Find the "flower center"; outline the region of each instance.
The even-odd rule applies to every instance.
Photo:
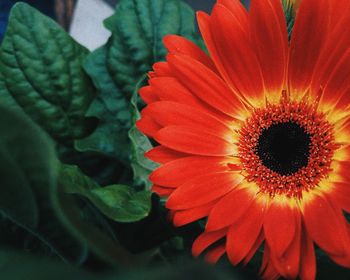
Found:
[[[255,109],[250,118],[246,120],[239,132],[240,136],[237,144],[238,148],[238,155],[244,175],[249,182],[253,181],[258,185],[261,192],[266,193],[273,197],[277,195],[282,194],[292,197],[301,198],[303,191],[308,191],[315,188],[322,179],[326,178],[331,170],[331,165],[334,152],[339,146],[334,139],[333,125],[328,122],[325,115],[317,111],[315,104],[311,105],[303,101],[297,103],[283,95],[279,104],[269,104],[264,108]]]
[[[305,130],[305,129],[298,124],[293,122],[286,122],[271,125],[270,127],[262,131],[259,138],[257,148],[257,153],[263,164],[269,169],[282,175],[289,175],[298,171],[299,169],[308,165],[309,157],[309,152],[311,141],[310,135]]]

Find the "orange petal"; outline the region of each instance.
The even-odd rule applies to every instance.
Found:
[[[156,77],[158,78],[153,78],[149,80],[152,90],[158,94],[158,100],[171,101],[177,102],[183,104],[189,105],[197,107],[200,107],[198,101],[192,93],[187,89],[177,80],[173,77]]]
[[[348,236],[343,219],[342,220],[343,215],[340,209],[330,204],[329,200],[325,197],[317,196],[315,195],[312,200],[305,204],[303,214],[306,228],[312,239],[316,242],[318,246],[329,254],[334,255],[344,255],[346,252],[346,245],[349,241]]]
[[[194,242],[192,246],[192,252],[193,256],[197,257],[198,256],[207,248],[211,245],[225,236],[227,232],[227,229],[223,229],[219,231],[209,232],[205,232],[198,236],[196,240]]]
[[[152,89],[150,86],[144,86],[146,87],[142,87],[139,91],[139,94],[144,102],[148,104],[157,101],[159,101],[159,98],[157,94]]]
[[[248,20],[248,13],[245,7],[243,6],[241,1],[237,0],[218,0],[217,3],[227,8],[237,19],[237,20],[240,24],[244,30],[248,30],[249,21]]]
[[[227,234],[227,248],[226,248],[229,260],[234,265],[236,265],[242,261],[250,252],[256,242],[259,238],[261,232],[263,220],[265,209],[264,205],[262,205],[258,202],[259,203],[254,203],[248,208],[246,212],[239,221],[230,226],[229,230]]]
[[[199,127],[210,130],[217,135],[221,135],[228,138],[228,140],[232,140],[232,135],[233,133],[231,129],[221,121],[213,116],[209,113],[204,110],[198,109],[191,106],[175,102],[167,101],[162,101],[158,102],[155,102],[147,106],[141,113],[142,116],[150,116],[154,118],[161,126],[178,125],[187,125]]]
[[[340,168],[339,173],[343,179],[342,178],[342,182],[350,182],[350,172],[349,174],[350,166],[350,161],[348,160],[342,160],[344,161],[339,161],[340,165]],[[349,153],[349,149],[348,147],[346,153]]]
[[[155,185],[153,185],[151,189],[151,191],[156,193],[157,194],[161,197],[166,197],[170,195],[174,190],[175,189],[170,188],[166,188],[161,186]]]
[[[177,35],[168,35],[163,38],[164,44],[167,49],[169,53],[186,55],[200,62],[210,69],[215,72],[217,71],[215,66],[209,56],[195,44],[187,39]]]
[[[331,194],[336,200],[338,205],[347,212],[350,213],[350,182],[336,182],[338,183],[334,183],[335,187]]]
[[[197,97],[190,92],[190,90],[185,87],[174,77],[160,77],[152,78],[149,82],[153,91],[157,93],[158,100],[167,101],[172,101],[190,106],[194,108],[197,108],[207,112],[216,117],[222,120],[227,120],[232,121],[232,118],[210,106],[202,101]]]
[[[301,237],[301,252],[300,267],[300,271],[299,275],[301,280],[314,280],[316,277],[316,261],[314,248],[313,243],[311,239],[305,229],[304,228],[304,232]]]
[[[208,217],[208,221],[206,227],[206,231],[214,231],[231,225],[240,219],[254,201],[255,196],[251,193],[245,188],[239,188],[234,190],[220,200],[215,206]]]
[[[336,263],[344,267],[350,268],[350,244],[348,241],[346,244],[345,242],[346,250],[346,251],[344,255],[330,255],[329,257]],[[350,225],[346,219],[344,217],[343,219],[344,224],[345,222],[346,228],[347,236],[349,239],[350,235]]]
[[[152,74],[151,72],[151,77],[168,77],[173,76],[173,74],[167,62],[158,62],[154,64],[153,67],[154,72]]]
[[[159,143],[169,148],[176,150],[180,152],[188,153],[197,155],[210,156],[224,156],[231,155],[235,154],[236,150],[235,145],[220,137],[207,130],[193,126],[168,126],[158,131],[153,138]]]
[[[234,88],[237,92],[237,90],[232,84],[230,77],[225,68],[224,65],[225,60],[219,55],[216,45],[214,41],[213,34],[211,28],[211,20],[209,15],[203,12],[199,11],[197,14],[197,20],[201,34],[212,58],[221,76],[224,80],[230,84],[230,87]],[[234,1],[229,0],[229,2],[232,2],[232,9],[236,6],[238,1],[234,0]],[[247,17],[247,13],[243,6],[245,21],[248,25]],[[244,99],[244,96],[240,96]],[[242,5],[240,3],[237,5]]]
[[[330,255],[331,260],[338,264],[338,265],[348,268],[350,268],[350,255],[348,254],[347,254],[343,256],[336,256]]]
[[[232,172],[223,172],[217,173],[208,174],[201,176],[195,178],[187,182],[180,187],[175,190],[169,198],[165,207],[176,210],[180,210],[187,209],[200,206],[206,204],[219,198],[223,196],[235,188],[240,184],[243,178],[236,173]]]
[[[290,46],[289,61],[289,83],[291,94],[302,94],[309,88],[314,71],[316,63],[319,57],[327,36],[328,26],[328,17],[324,16],[324,12],[328,10],[328,0],[310,0],[306,1],[302,1],[299,9],[293,29]]]
[[[327,40],[320,55],[315,71],[312,84],[313,89],[317,92],[321,86],[323,88],[333,71],[335,66],[347,50],[350,43],[350,28],[344,28],[344,26],[349,26],[350,22],[350,18],[347,16],[350,12],[350,2],[347,0],[339,0],[337,1],[329,1],[330,6],[330,10],[328,14],[330,22],[329,26],[330,26],[329,34],[327,36]]]
[[[330,1],[330,9],[329,13],[330,21],[330,26],[334,29],[333,27],[343,26],[343,24],[349,23],[350,19],[348,16],[350,11],[350,2],[347,0],[339,0],[335,1]],[[333,30],[330,31],[333,33]],[[344,32],[344,27],[343,30]]]
[[[224,163],[227,162],[228,158],[214,157],[192,156],[189,157],[181,158],[170,162],[164,165],[157,169],[151,174],[150,179],[153,183],[164,186],[169,187],[175,188],[194,178],[203,174],[219,172],[224,171],[229,171],[230,169],[228,165]],[[200,173],[198,172],[200,169]]]
[[[217,201],[213,201],[209,203],[201,206],[189,209],[180,211],[176,211],[173,218],[173,222],[175,226],[179,227],[198,220],[203,218],[207,216]]]
[[[300,255],[302,254],[301,249],[301,233],[300,216],[299,221],[296,226],[294,238],[287,249],[283,254],[283,255],[278,257],[274,253],[271,247],[271,255],[274,266],[278,271],[281,275],[287,279],[296,279],[299,273],[300,261]]]
[[[281,1],[267,0],[263,1],[259,0],[251,0],[249,17],[251,25],[253,46],[257,54],[262,71],[265,89],[272,94],[277,92],[279,97],[284,85],[285,80],[288,50],[288,36],[285,17],[282,6]]]
[[[234,118],[242,118],[240,113],[244,108],[240,100],[235,96],[234,92],[227,87],[223,80],[208,68],[197,61],[184,56],[176,55],[168,55],[167,59],[172,69],[179,81],[195,95],[204,102],[210,106]]]
[[[297,209],[293,209],[292,207],[287,204],[282,204],[273,201],[268,210],[265,216],[264,227],[265,236],[271,250],[274,255],[278,258],[282,256],[286,251],[289,246],[292,242],[295,234],[296,229],[300,223],[300,216]]]
[[[273,265],[271,259],[271,253],[268,245],[265,242],[263,258],[262,264],[260,270],[261,279],[266,280],[276,280],[280,278],[280,275],[276,269]]]
[[[151,160],[155,162],[163,164],[183,157],[189,156],[188,154],[182,153],[168,148],[163,146],[158,146],[145,153],[145,156]]]
[[[333,72],[329,74],[326,84],[325,83],[323,92],[321,102],[327,102],[328,104],[333,105],[330,109],[337,107],[337,109],[345,109],[349,106],[350,102],[350,96],[349,92],[350,88],[350,50],[347,50],[342,57],[340,57],[336,64],[332,64]]]
[[[146,115],[142,115],[141,113],[141,119],[137,121],[136,122],[136,127],[143,133],[148,136],[153,138],[156,133],[163,127],[158,123],[151,117]]]
[[[261,230],[258,237],[250,250],[247,254],[245,258],[243,260],[242,264],[245,266],[253,257],[257,251],[260,247],[265,238],[263,232],[263,230]]]
[[[210,250],[209,251],[205,256],[205,260],[209,263],[214,264],[218,262],[220,258],[224,255],[225,251],[226,251],[225,244],[221,244]]]
[[[224,6],[220,4],[216,4],[210,18],[210,26],[214,43],[214,46],[219,57],[216,61],[214,57],[214,62],[218,64],[218,59],[223,66],[223,67],[217,66],[219,70],[224,67],[226,73],[221,73],[222,75],[230,86],[238,91],[241,95],[246,97],[265,101],[264,98],[263,81],[261,73],[260,65],[255,52],[252,46],[249,35],[249,30],[244,27],[238,17]],[[208,47],[209,51],[212,51],[209,45]]]

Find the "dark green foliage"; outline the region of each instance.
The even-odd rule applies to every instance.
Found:
[[[88,256],[88,249],[109,264],[127,264],[140,261],[139,257],[134,258],[121,248],[104,215],[114,221],[134,222],[147,216],[151,209],[150,191],[136,191],[125,185],[113,185],[103,188],[75,168],[60,164],[54,150],[54,145],[47,135],[28,118],[28,116],[49,133],[53,140],[60,144],[56,145],[62,158],[66,161],[75,161],[94,173],[97,166],[87,168],[84,159],[94,155],[85,155],[72,150],[72,140],[86,136],[94,127],[84,115],[95,95],[95,90],[88,77],[84,72],[82,66],[88,51],[77,43],[54,22],[26,4],[20,3],[13,8],[10,16],[9,27],[0,51],[0,92],[1,108],[0,129],[4,130],[0,143],[0,158],[2,162],[0,170],[1,188],[0,209],[3,214],[0,221],[1,235],[0,244],[60,258],[68,262],[83,263]],[[93,177],[100,181],[130,181],[105,169]],[[131,117],[131,107],[124,102],[124,109]],[[95,155],[94,163],[100,166],[101,157]],[[110,166],[120,166],[119,159],[114,159]],[[76,198],[76,194],[86,197],[89,202]],[[104,162],[111,162],[111,159],[104,158]],[[129,140],[126,129],[125,138]]]
[[[19,242],[25,242],[32,239],[34,244],[41,244],[51,254],[61,258],[66,261],[81,262],[85,256],[87,250],[69,235],[54,211],[50,195],[50,189],[54,187],[56,182],[57,163],[53,146],[51,142],[44,132],[27,118],[20,112],[16,112],[1,105],[0,108],[0,128],[1,132],[0,145],[0,159],[1,163],[0,172],[1,183],[0,194],[0,209],[3,214],[3,219],[4,223],[8,219],[8,224],[13,223],[15,228],[8,228],[8,230],[16,230],[21,237],[24,230],[30,237],[25,240],[19,240]],[[7,235],[11,233],[5,229],[0,231],[2,235]]]
[[[151,200],[150,202],[151,193],[147,191],[141,191],[137,192],[128,186],[122,185],[112,185],[104,187],[101,187],[95,182],[80,172],[77,167],[71,166],[61,166],[60,171],[60,183],[64,189],[65,193],[82,195],[87,198],[105,215],[112,220],[120,222],[134,222],[142,219],[146,217],[150,211],[151,207]]]
[[[52,189],[53,205],[61,221],[73,236],[88,247],[94,254],[108,264],[114,266],[119,265],[126,266],[130,266],[136,262],[138,262],[138,258],[132,256],[124,249],[120,245],[115,235],[106,219],[91,204],[84,201],[78,200],[71,193],[87,193],[89,189],[98,188],[98,185],[82,174],[76,167],[66,166],[61,166],[57,185]],[[97,207],[104,204],[99,200]],[[90,195],[84,195],[90,198]]]
[[[75,280],[79,279],[90,280],[161,280],[165,279],[174,280],[191,280],[195,279],[210,280],[240,280],[245,279],[240,274],[236,273],[230,275],[226,270],[210,267],[200,263],[196,263],[188,261],[186,265],[179,265],[179,270],[168,266],[157,266],[151,269],[125,270],[119,273],[114,272],[102,273],[90,273],[69,265],[32,257],[25,254],[20,254],[9,251],[0,252],[0,269],[1,279],[8,280],[59,280],[63,279],[68,280]]]
[[[36,122],[57,140],[61,142],[68,142],[74,139],[86,136],[94,127],[94,120],[85,118],[84,115],[95,94],[94,90],[82,68],[82,64],[89,51],[77,43],[55,22],[24,3],[18,3],[13,8],[10,15],[8,28],[0,49],[0,100],[16,107],[20,107]]]

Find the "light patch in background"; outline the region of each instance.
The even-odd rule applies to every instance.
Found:
[[[113,8],[101,0],[78,0],[75,9],[72,22],[70,28],[70,35],[77,41],[81,44],[86,47],[90,50],[93,50],[103,45],[107,40],[111,33],[103,26],[103,20],[112,15],[114,11]]]

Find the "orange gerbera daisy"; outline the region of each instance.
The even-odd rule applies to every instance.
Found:
[[[261,275],[266,279],[289,278],[314,279],[316,273],[315,244],[328,254],[331,259],[339,265],[350,267],[350,227],[342,212],[350,212],[350,115],[349,111],[350,91],[350,1],[316,0],[302,0],[289,44],[284,14],[280,0],[252,0],[249,13],[237,0],[218,0],[211,15],[198,12],[198,23],[210,56],[189,41],[178,36],[167,36],[164,41],[169,53],[166,62],[155,63],[148,85],[140,90],[140,94],[147,104],[137,125],[140,130],[160,144],[145,155],[161,165],[149,178],[154,183],[153,191],[162,196],[169,196],[166,205],[176,226],[181,226],[207,216],[205,231],[193,243],[193,253],[196,257],[204,252],[208,261],[215,262],[226,253],[231,264],[247,263],[261,245],[265,247]]]

